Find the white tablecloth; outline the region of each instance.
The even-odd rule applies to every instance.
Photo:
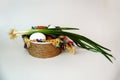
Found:
[[[118,0],[73,0],[75,1],[69,0],[49,0],[51,1],[45,0],[19,0],[21,1],[15,0],[1,0],[0,3],[0,58],[0,80],[120,80],[120,50],[119,52],[120,46],[120,23],[119,25],[120,19],[120,7],[119,5],[120,1]],[[40,25],[48,25],[50,24],[64,26],[81,28],[80,29],[79,31],[71,31],[76,33],[81,34],[93,40],[106,47],[111,49],[111,54],[116,57],[116,60],[113,60],[113,63],[110,63],[103,55],[82,49],[76,47],[76,55],[72,55],[68,52],[67,51],[63,52],[60,55],[53,58],[44,59],[32,57],[28,53],[23,47],[23,42],[21,38],[22,37],[20,37],[15,40],[10,40],[8,33],[10,29],[10,28],[14,28],[17,30],[25,30],[31,28],[31,26]]]

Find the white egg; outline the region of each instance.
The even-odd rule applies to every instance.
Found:
[[[38,33],[33,33],[30,37],[29,39],[32,40],[38,39],[38,40],[42,39],[43,40],[44,39],[45,41],[46,37],[43,33],[36,32]]]
[[[56,28],[56,26],[52,25],[51,25],[47,28]]]

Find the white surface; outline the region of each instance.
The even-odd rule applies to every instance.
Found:
[[[1,80],[120,80],[120,30],[120,4],[119,6],[120,2],[119,0],[73,0],[60,0],[0,0],[0,38],[0,76]],[[28,29],[32,26],[41,25],[50,25],[48,24],[53,24],[53,25],[77,27],[80,28],[80,31],[72,31],[83,35],[84,35],[99,43],[104,46],[109,48],[112,50],[111,54],[113,54],[116,58],[117,59],[112,61],[115,63],[111,64],[103,55],[96,53],[95,53],[81,49],[76,49],[77,54],[76,55],[72,55],[67,52],[64,52],[60,55],[56,57],[48,59],[43,59],[35,58],[29,55],[27,51],[23,48],[23,42],[20,36],[17,40],[10,40],[8,34],[9,31],[12,27],[18,30],[24,30]]]

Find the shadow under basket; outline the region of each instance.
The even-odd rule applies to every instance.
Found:
[[[60,54],[61,52],[62,51],[58,48],[57,48],[50,43],[46,44],[42,44],[32,43],[31,41],[30,46],[31,47],[27,48],[27,49],[30,55],[32,55],[34,57],[43,58],[47,58],[54,57]]]

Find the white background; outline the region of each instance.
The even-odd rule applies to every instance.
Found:
[[[0,80],[120,80],[120,30],[120,1],[118,0],[0,0],[0,55]],[[31,28],[31,26],[42,25],[48,25],[50,24],[55,25],[72,27],[76,27],[80,29],[79,31],[72,31],[81,34],[91,39],[108,48],[112,50],[110,53],[114,55],[116,58],[116,60],[113,60],[113,64],[110,63],[103,55],[96,53],[77,48],[76,49],[76,55],[72,55],[68,52],[64,52],[60,55],[56,57],[48,59],[43,59],[35,58],[29,55],[27,51],[23,48],[23,43],[21,37],[20,37],[15,40],[10,40],[8,34],[10,28],[14,28],[17,30],[26,30]]]

